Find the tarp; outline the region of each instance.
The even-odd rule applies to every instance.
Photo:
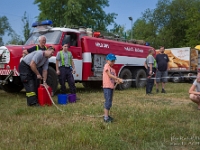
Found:
[[[165,49],[165,52],[163,53],[167,54],[169,59],[168,66],[170,70],[187,70],[195,71],[197,70],[198,62],[198,50],[196,49],[192,49],[189,47],[184,47],[182,48],[175,48]],[[156,50],[156,54],[157,54],[160,52]],[[199,51],[200,49],[200,44],[199,46]]]
[[[200,51],[200,45],[196,45],[195,48],[196,49]]]

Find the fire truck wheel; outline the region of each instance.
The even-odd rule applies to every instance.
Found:
[[[131,71],[127,68],[126,68],[122,70],[119,76],[121,78],[125,80],[126,79],[132,79],[132,75]],[[118,89],[121,90],[127,89],[131,87],[132,83],[131,81],[128,81],[123,83],[118,85]]]
[[[58,77],[56,73],[55,69],[53,69],[50,65],[48,69],[47,84],[52,88],[53,94],[54,95],[57,90],[58,82]]]
[[[172,82],[177,83],[181,82],[181,78],[179,74],[174,74],[172,77]]]
[[[141,69],[136,69],[138,70],[134,70],[133,73],[133,79],[134,79],[136,80],[131,83],[133,83],[132,86],[138,88],[145,87],[146,83],[146,80],[140,80],[140,78],[146,79],[147,78],[145,70]]]
[[[8,81],[8,84],[2,85],[1,84],[1,88],[5,91],[9,93],[15,93],[20,92],[23,88],[23,84],[21,82],[20,78],[16,77],[14,77],[13,80],[13,82]]]

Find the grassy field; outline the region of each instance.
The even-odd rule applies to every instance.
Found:
[[[199,128],[200,120],[200,111],[197,110],[197,106],[188,99],[188,90],[191,84],[187,83],[168,83],[166,86],[166,94],[161,93],[155,94],[155,88],[152,95],[148,96],[145,95],[145,89],[136,89],[132,88],[128,90],[122,91],[115,90],[114,97],[113,106],[111,110],[111,116],[115,119],[113,123],[104,123],[102,118],[103,112],[103,106],[104,100],[102,90],[87,90],[82,87],[81,84],[77,84],[77,93],[81,100],[74,104],[58,105],[64,112],[59,111],[55,106],[50,106],[30,108],[26,106],[25,91],[18,94],[8,94],[1,90],[0,105],[0,150],[7,150],[80,150],[153,150],[190,150],[194,149],[198,150],[200,146],[200,132]],[[53,98],[57,104],[57,94]]]

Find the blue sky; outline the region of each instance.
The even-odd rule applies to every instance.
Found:
[[[109,0],[109,7],[104,8],[105,12],[108,13],[114,12],[114,13],[118,14],[115,21],[117,24],[124,25],[126,30],[130,29],[131,27],[131,21],[127,18],[131,16],[133,19],[133,23],[139,18],[141,17],[143,12],[148,8],[152,9],[156,8],[156,3],[157,5],[158,0]],[[22,23],[21,19],[24,14],[25,10],[26,11],[29,18],[31,24],[36,21],[37,21],[37,16],[38,16],[40,12],[37,5],[33,4],[34,0],[0,0],[0,5],[1,7],[0,12],[0,16],[6,16],[11,26],[16,32],[17,34],[22,35],[23,24]],[[4,43],[9,39],[8,37],[4,37]]]

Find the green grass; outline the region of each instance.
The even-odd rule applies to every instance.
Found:
[[[188,99],[188,90],[191,84],[187,83],[181,83],[175,84],[171,83],[167,83],[166,88],[167,94],[160,93],[149,96],[145,96],[145,89],[136,89],[132,88],[127,90],[122,91],[114,90],[113,106],[111,110],[111,116],[115,119],[113,123],[104,123],[102,119],[104,99],[102,90],[87,90],[83,88],[81,84],[77,84],[77,95],[82,99],[76,103],[64,105],[57,105],[64,112],[59,111],[55,106],[48,106],[36,108],[27,107],[26,104],[25,92],[23,91],[18,94],[8,94],[1,90],[0,105],[0,150],[72,150],[70,149],[78,150],[82,149],[85,150],[140,150],[166,150],[173,149],[178,150],[183,149],[187,150],[194,149],[198,150],[200,145],[200,132],[199,128],[200,120],[200,111],[197,110],[197,106]],[[53,98],[55,103],[57,104],[57,94]],[[155,94],[155,87],[153,92]]]

